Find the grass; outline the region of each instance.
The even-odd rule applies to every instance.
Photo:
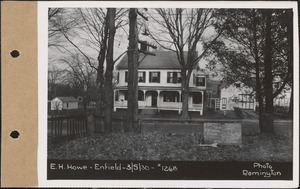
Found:
[[[292,139],[288,137],[268,134],[263,134],[255,136],[243,136],[242,146],[218,146],[217,148],[209,147],[201,147],[197,145],[194,135],[168,135],[156,132],[139,134],[127,133],[116,133],[108,135],[81,136],[70,140],[57,143],[49,143],[48,148],[48,159],[55,159],[106,160],[149,160],[172,161],[256,161],[279,162],[291,162],[293,149],[292,146]]]

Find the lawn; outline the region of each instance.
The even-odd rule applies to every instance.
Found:
[[[53,142],[48,144],[48,159],[65,159],[96,160],[149,160],[172,161],[256,161],[279,162],[291,162],[293,156],[292,137],[281,136],[270,134],[264,134],[253,136],[242,136],[242,146],[235,146],[231,145],[214,147],[202,147],[197,145],[194,134],[170,135],[158,132],[137,134],[129,133],[116,133],[108,135],[103,135],[97,134],[93,136],[79,136],[71,140],[66,140],[55,143]]]

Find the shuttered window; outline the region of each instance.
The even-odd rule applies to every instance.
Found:
[[[160,72],[150,72],[149,78],[149,82],[152,83],[160,83]]]

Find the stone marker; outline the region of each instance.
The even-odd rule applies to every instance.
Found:
[[[242,131],[241,124],[239,123],[223,123],[225,124],[219,123],[204,123],[204,143],[206,144],[210,144],[215,143],[223,145],[241,145],[242,143]]]

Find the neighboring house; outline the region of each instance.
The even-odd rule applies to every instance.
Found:
[[[291,92],[292,92],[291,88],[287,82],[284,88],[281,92],[281,93],[276,96],[273,100],[273,102],[274,106],[285,107],[289,107],[290,105]],[[282,83],[282,81],[280,77],[274,77],[273,84],[274,91],[272,92],[275,92],[275,90],[281,87]]]
[[[220,103],[220,109],[223,110],[232,110],[236,107],[242,109],[244,109],[255,110],[256,106],[254,90],[251,88],[246,86],[241,82],[238,81],[228,86],[224,86],[226,85],[221,86]]]
[[[78,100],[76,98],[72,97],[57,97],[51,100],[51,110],[55,110],[72,109],[78,109]]]
[[[155,56],[147,56],[139,66],[138,73],[138,104],[140,109],[157,109],[158,111],[163,110],[174,110],[180,113],[182,109],[181,92],[181,74],[180,65],[175,52],[157,51]],[[200,70],[198,64],[193,70],[191,75],[189,87],[190,95],[189,93],[188,103],[189,111],[196,111],[200,112],[200,115],[203,115],[203,108],[204,92],[206,89],[206,75]],[[126,54],[116,67],[118,74],[118,81],[114,88],[114,110],[121,108],[127,108],[127,90],[128,82],[127,84],[128,70],[128,58]]]

